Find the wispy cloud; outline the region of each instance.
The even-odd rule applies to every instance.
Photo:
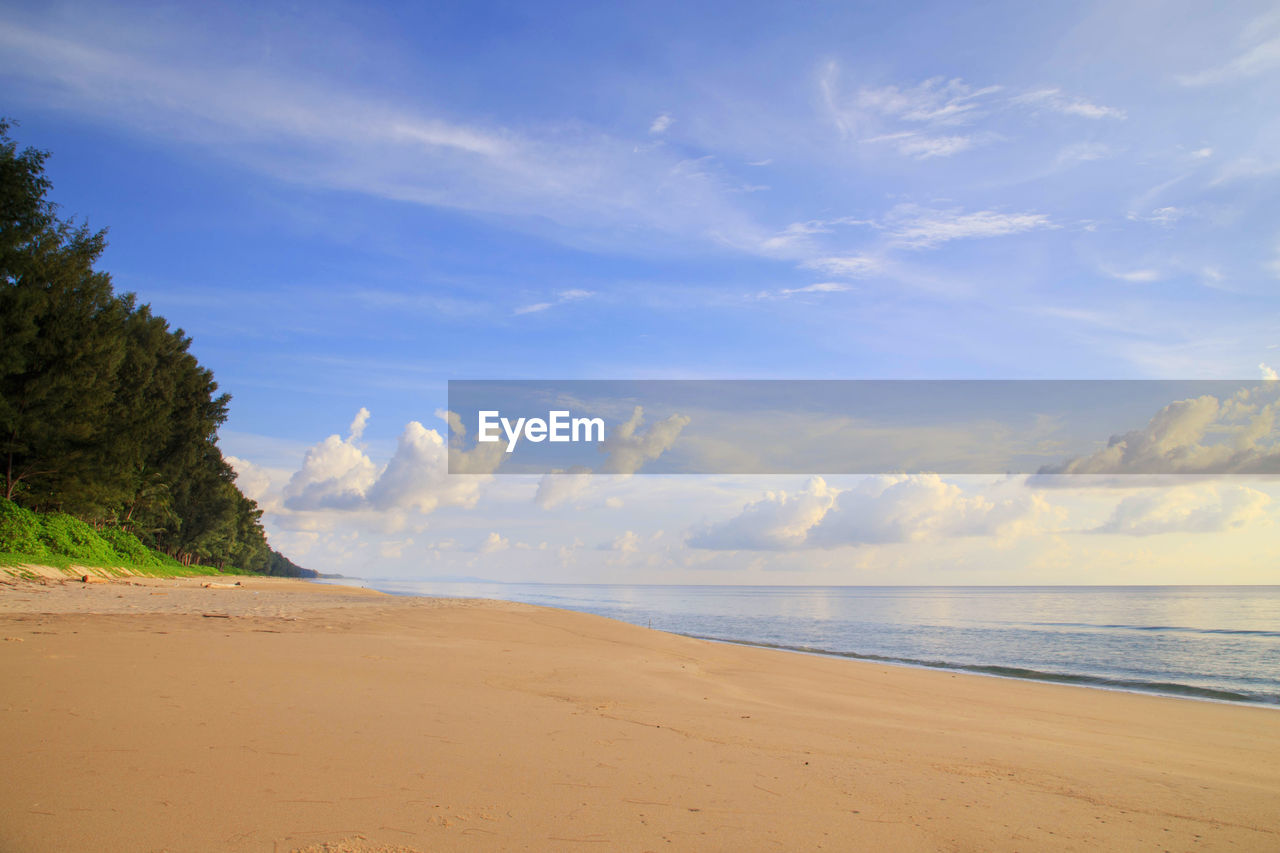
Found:
[[[580,289],[571,289],[558,292],[553,300],[534,303],[515,308],[513,313],[519,315],[542,312],[558,305],[584,300],[594,296],[594,292]]]
[[[656,117],[652,122],[649,128],[649,133],[653,135],[660,135],[666,132],[673,123],[673,119],[671,115],[665,113]]]
[[[1063,114],[1091,119],[1123,119],[1127,117],[1126,112],[1122,109],[1096,104],[1085,99],[1068,95],[1057,88],[1047,88],[1025,93],[1012,98],[1011,103],[1046,109]]]
[[[1029,212],[1007,213],[987,210],[965,213],[958,209],[944,210],[926,209],[910,203],[893,208],[886,220],[886,228],[894,245],[914,249],[928,249],[953,240],[999,237],[1043,229],[1058,228],[1047,215]]]
[[[948,157],[1004,139],[1003,134],[979,126],[993,115],[1012,109],[1053,112],[1086,119],[1125,119],[1126,111],[1069,94],[1055,87],[1010,94],[1002,84],[976,87],[959,78],[933,77],[914,85],[865,86],[846,91],[841,85],[841,68],[833,61],[824,68],[818,83],[830,117],[843,136],[863,144],[887,146],[906,158],[923,159]]]
[[[200,42],[191,32],[152,31],[138,20],[121,29],[137,37],[130,42],[0,20],[0,73],[30,81],[46,107],[60,108],[161,141],[216,149],[220,156],[280,180],[318,188],[348,191],[427,206],[534,219],[557,224],[567,240],[605,234],[632,243],[658,232],[678,241],[699,240],[720,245],[757,245],[763,231],[735,202],[739,182],[731,180],[710,160],[685,161],[663,146],[647,146],[569,121],[520,128],[460,119],[307,72],[274,65],[268,69],[207,59],[209,52],[192,49],[182,59],[160,54],[158,45]],[[664,113],[651,124],[655,134],[670,126],[671,117]]]
[[[1218,84],[1261,75],[1280,67],[1280,35],[1274,33],[1280,25],[1280,19],[1273,15],[1266,19],[1261,19],[1245,29],[1242,39],[1243,45],[1237,54],[1221,64],[1193,73],[1177,75],[1178,82],[1185,86],[1194,87]],[[1264,37],[1263,32],[1271,37]]]

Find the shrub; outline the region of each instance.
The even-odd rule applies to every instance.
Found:
[[[142,567],[160,564],[161,561],[156,554],[140,542],[133,534],[119,528],[107,528],[99,532],[100,536],[126,565]]]
[[[110,563],[118,558],[111,546],[88,524],[64,513],[52,513],[44,515],[41,539],[47,549],[53,553],[79,559]]]
[[[8,500],[0,498],[0,552],[16,553],[36,557],[45,556],[48,552],[40,537],[42,526],[39,517],[30,511]]]

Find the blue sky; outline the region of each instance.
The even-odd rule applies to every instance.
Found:
[[[936,579],[936,566],[969,548],[973,565],[1029,572],[1045,533],[1017,540],[966,537],[962,549],[927,525],[901,549],[872,543],[821,552],[828,566],[689,548],[688,523],[731,516],[777,484],[592,484],[556,512],[530,499],[537,485],[500,477],[463,493],[441,480],[434,503],[423,499],[382,512],[301,511],[288,506],[288,484],[332,434],[348,467],[332,476],[361,478],[390,466],[399,446],[442,428],[448,378],[1255,378],[1280,359],[1280,15],[1270,3],[882,4],[0,4],[0,77],[15,138],[53,152],[49,170],[63,211],[112,229],[104,263],[119,289],[132,291],[195,338],[194,351],[234,396],[223,447],[252,469],[274,542],[326,570],[359,563],[363,572],[458,572],[520,579],[704,579],[698,560],[722,560],[716,578],[751,579],[750,571],[786,570],[788,579]],[[1189,507],[1217,507],[1245,579],[1274,552],[1267,486],[1229,484]],[[548,555],[582,539],[577,551],[614,543],[622,535],[670,541],[572,563]],[[1084,550],[1107,538],[1115,566],[1141,564],[1127,541],[1098,535],[1065,540]],[[1120,495],[1075,496],[1100,527],[1117,512]],[[1240,525],[1234,499],[1259,510]],[[545,558],[521,562],[521,542]]]

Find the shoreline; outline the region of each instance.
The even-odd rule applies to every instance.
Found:
[[[0,849],[318,850],[346,839],[349,850],[550,849],[993,849],[1266,848],[1280,842],[1280,719],[1258,704],[1168,701],[1169,697],[832,658],[688,638],[585,613],[503,601],[388,595],[355,586],[251,577],[238,589],[203,589],[199,579],[137,579],[101,584],[0,586],[0,712],[7,728],[0,759],[12,772],[0,781]]]
[[[972,664],[914,659],[808,647],[748,639],[721,637],[662,628],[664,632],[693,639],[831,658],[950,673],[961,673],[1008,680],[1067,685],[1101,690],[1280,710],[1280,696],[1269,694],[1248,695],[1231,690],[1210,688],[1174,681],[1163,682],[1125,681],[1098,675],[1034,669],[1002,664]],[[328,585],[374,590],[390,596],[468,599],[476,596],[380,589],[373,580],[361,578],[347,578]],[[519,602],[539,606],[597,615],[642,627],[641,623],[583,608],[561,607],[533,602]],[[451,582],[429,582],[444,585],[475,586],[483,584],[499,586],[565,586],[553,583],[505,584],[497,581]],[[927,587],[931,589],[1056,589],[1056,587]],[[571,584],[613,589],[614,584]],[[889,586],[874,589],[916,589],[920,587]],[[520,599],[487,599],[481,596],[481,600],[516,601]],[[798,587],[774,586],[769,589],[794,589]],[[1278,588],[1278,585],[1256,585],[1267,589]],[[818,587],[822,589],[844,589],[849,587]],[[1072,589],[1092,589],[1096,587],[1068,587]],[[649,585],[661,589],[670,585]],[[1160,588],[1180,588],[1184,584]],[[1113,588],[1132,589],[1124,585]],[[344,585],[343,580],[356,582]]]

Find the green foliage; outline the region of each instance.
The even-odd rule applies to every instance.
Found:
[[[41,539],[49,553],[67,556],[72,558],[97,562],[115,562],[119,557],[109,543],[104,539],[88,524],[64,513],[51,513],[43,517]]]
[[[40,518],[34,513],[10,501],[0,498],[0,552],[10,552],[30,555],[37,558],[45,556],[49,551],[41,540],[42,525]]]
[[[0,497],[6,504],[0,519],[0,550],[106,563],[123,560],[132,566],[169,561],[185,567],[200,563],[265,572],[270,568],[270,554],[257,505],[240,492],[215,440],[230,399],[189,351],[191,340],[129,294],[115,295],[109,275],[93,268],[106,246],[105,232],[59,218],[56,205],[45,197],[52,187],[43,170],[48,153],[29,148],[21,151],[9,137],[10,123],[0,118]],[[11,501],[47,514],[38,525]]]

